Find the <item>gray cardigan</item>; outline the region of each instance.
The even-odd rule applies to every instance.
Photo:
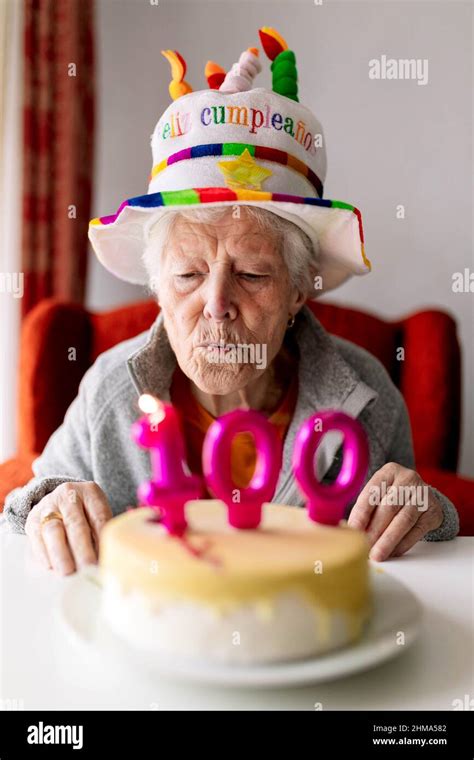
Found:
[[[149,452],[140,448],[131,440],[131,424],[141,414],[137,403],[139,394],[149,392],[168,402],[172,377],[176,363],[160,313],[149,330],[104,352],[82,378],[77,396],[68,409],[62,424],[50,438],[43,452],[33,463],[34,476],[26,486],[11,491],[5,502],[5,518],[14,530],[23,532],[28,513],[39,500],[63,482],[95,481],[106,494],[115,516],[136,503],[137,485],[151,476]],[[330,408],[340,409],[359,419],[368,434],[370,450],[370,463],[367,480],[387,462],[392,461],[414,469],[414,457],[409,419],[404,401],[382,364],[370,353],[350,342],[327,333],[306,305],[298,315],[293,330],[299,350],[297,406],[284,442],[283,465],[272,502],[300,506],[305,504],[292,473],[291,456],[296,432],[303,421],[319,410]],[[318,450],[316,464],[318,477],[327,483],[335,477],[340,466],[341,446],[337,434],[327,433]],[[427,540],[452,539],[460,529],[457,511],[448,498],[433,488],[442,504],[445,519],[440,527],[425,536]]]

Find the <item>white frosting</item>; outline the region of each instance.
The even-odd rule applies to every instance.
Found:
[[[208,661],[246,664],[288,660],[319,655],[347,644],[357,635],[361,621],[341,611],[311,606],[300,594],[287,592],[279,594],[270,605],[266,600],[259,604],[243,604],[229,613],[220,613],[214,608],[192,601],[172,601],[154,608],[150,605],[149,598],[138,592],[124,594],[117,579],[106,574],[103,580],[103,597],[102,616],[113,631],[133,646],[152,653]]]
[[[238,62],[234,64],[226,76],[223,82],[219,88],[220,91],[231,93],[246,91],[252,89],[254,80],[257,74],[261,71],[262,67],[258,56],[253,53],[249,50],[245,50],[241,55]]]

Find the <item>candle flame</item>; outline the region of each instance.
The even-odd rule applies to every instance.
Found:
[[[138,404],[141,411],[152,416],[153,423],[157,424],[163,420],[165,416],[163,405],[160,400],[150,394],[142,394],[139,398]]]

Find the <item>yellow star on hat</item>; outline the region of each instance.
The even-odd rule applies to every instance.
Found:
[[[239,189],[243,188],[255,190],[261,190],[261,184],[274,172],[259,165],[246,147],[243,152],[237,159],[229,161],[218,161],[217,165],[224,175],[226,184],[230,189]]]

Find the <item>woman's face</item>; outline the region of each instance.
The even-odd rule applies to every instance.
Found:
[[[169,340],[182,370],[203,392],[211,394],[227,394],[243,388],[269,366],[280,349],[290,314],[295,314],[305,299],[290,282],[289,272],[275,241],[258,231],[243,209],[239,219],[232,218],[232,209],[215,224],[194,223],[178,217],[163,253],[160,268],[158,295]],[[238,352],[237,346],[252,346],[259,365],[250,362],[252,348]]]

